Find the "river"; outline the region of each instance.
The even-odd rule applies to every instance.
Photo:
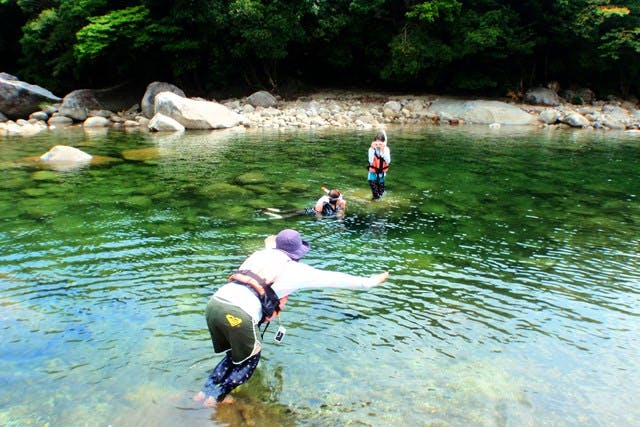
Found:
[[[373,136],[370,131],[192,132],[174,135],[119,131],[87,132],[76,129],[42,133],[32,138],[0,137],[0,323],[3,341],[0,354],[0,425],[103,426],[333,426],[337,425],[530,426],[634,426],[640,418],[637,402],[640,379],[640,138],[629,133],[465,126],[388,130],[392,157],[385,197],[372,203],[366,179],[366,151]],[[274,325],[265,335],[263,357],[255,375],[235,392],[236,404],[205,410],[191,400],[219,359],[213,353],[203,314],[208,298],[249,253],[261,247],[264,238],[284,228],[296,228],[312,246],[304,262],[319,268],[366,275],[388,270],[391,278],[381,286],[367,291],[333,290],[302,291],[292,296],[280,319],[288,332],[283,344],[273,342]],[[263,208],[291,209],[311,206],[322,194],[321,185],[342,190],[348,203],[345,219],[319,219],[310,214],[281,219],[264,214]],[[56,144],[73,145],[101,160],[75,170],[51,170],[32,161]]]

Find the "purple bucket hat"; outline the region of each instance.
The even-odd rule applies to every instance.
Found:
[[[292,259],[297,261],[305,255],[309,251],[310,247],[309,243],[302,240],[299,233],[292,229],[284,229],[277,234],[276,239],[276,249],[280,250],[287,254]]]

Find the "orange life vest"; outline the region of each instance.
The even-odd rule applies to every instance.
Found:
[[[369,165],[368,170],[373,173],[381,174],[383,173],[387,173],[389,166],[382,156],[381,156],[376,152],[375,154],[374,152],[374,157],[373,162]]]
[[[251,289],[258,298],[261,304],[262,310],[262,317],[258,324],[259,325],[263,323],[275,313],[278,314],[280,311],[280,301],[272,287],[273,281],[269,281],[249,270],[240,270],[229,277],[229,281],[233,281],[244,285]]]

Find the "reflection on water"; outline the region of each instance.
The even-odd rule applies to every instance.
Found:
[[[372,135],[360,133],[308,133],[196,132],[178,135],[113,132],[88,135],[78,131],[50,132],[31,138],[0,138],[0,323],[4,344],[0,359],[0,425],[310,425],[568,425],[635,425],[640,413],[632,399],[640,382],[639,325],[639,142],[625,133],[551,132],[519,128],[466,128],[415,131],[391,129],[389,135],[393,158],[384,199],[372,203],[366,180],[366,150]],[[267,331],[263,360],[255,376],[236,392],[237,403],[214,411],[201,409],[190,400],[218,359],[212,353],[202,311],[210,294],[265,237],[285,227],[297,228],[313,246],[305,261],[315,266],[365,275],[389,269],[392,278],[384,286],[368,291],[306,291],[292,298],[281,320],[288,330],[284,345],[274,344]],[[263,208],[293,209],[313,205],[324,186],[341,188],[348,201],[348,215],[342,220],[319,220],[310,215],[277,220],[260,213]],[[73,145],[90,154],[115,160],[74,171],[55,171],[22,161],[58,144]]]

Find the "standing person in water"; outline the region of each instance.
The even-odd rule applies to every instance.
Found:
[[[300,289],[323,288],[358,288],[369,289],[385,281],[388,277],[388,272],[365,277],[321,270],[298,262],[308,251],[310,247],[295,230],[285,229],[265,240],[265,248],[254,253],[246,259],[237,271],[229,277],[229,281],[214,293],[206,306],[206,318],[215,353],[224,353],[224,357],[209,376],[203,388],[194,398],[206,407],[213,407],[219,402],[233,403],[230,392],[250,378],[258,364],[262,348],[259,326],[277,316],[287,302],[289,295]],[[277,332],[284,334],[284,330],[280,328]]]
[[[379,199],[383,194],[385,190],[385,179],[391,160],[390,150],[387,144],[387,137],[386,132],[383,130],[377,134],[368,151],[368,159],[369,163],[368,170],[368,180],[372,193],[373,200]]]

